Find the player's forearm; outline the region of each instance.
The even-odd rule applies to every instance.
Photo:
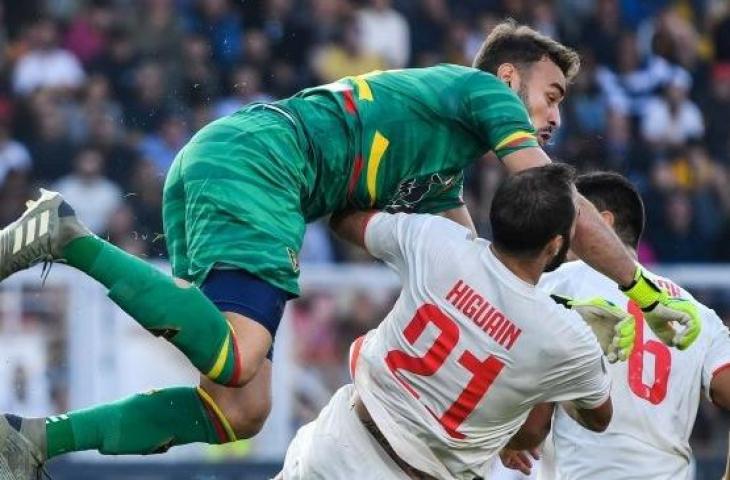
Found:
[[[551,427],[551,421],[554,408],[554,403],[547,403],[537,405],[533,408],[528,417],[518,431],[510,440],[505,448],[516,450],[527,450],[538,447],[546,439]]]
[[[600,215],[593,205],[580,194],[579,199],[580,214],[577,221],[576,230],[573,240],[572,249],[579,257],[593,268],[615,281],[620,286],[627,286],[633,283],[636,269],[636,264],[628,249],[623,244],[613,230],[604,223]]]
[[[561,406],[566,413],[574,420],[586,429],[596,432],[601,432],[605,431],[609,424],[612,416],[612,406],[610,398],[602,406],[596,409],[587,410],[578,408],[573,402],[562,402]]]
[[[365,249],[365,242],[364,235],[368,220],[378,211],[370,210],[368,211],[344,211],[333,214],[330,219],[330,226],[334,233],[341,238]]]

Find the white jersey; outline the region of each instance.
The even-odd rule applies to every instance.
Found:
[[[600,296],[628,309],[637,319],[637,343],[628,361],[609,365],[612,382],[613,418],[607,430],[599,435],[583,429],[560,408],[556,409],[553,425],[553,438],[555,450],[556,478],[563,480],[602,478],[606,472],[611,472],[611,477],[626,480],[682,480],[690,478],[691,449],[688,442],[697,412],[702,387],[708,392],[713,375],[720,369],[730,365],[730,337],[720,318],[711,310],[695,301],[703,321],[700,337],[685,351],[667,347],[656,337],[643,320],[642,312],[626,298],[613,281],[592,269],[583,262],[569,262],[541,279],[540,286],[548,292],[580,299]],[[667,279],[648,274],[661,286],[668,289],[671,295],[692,298],[690,294]]]
[[[380,429],[399,456],[415,468],[442,479],[471,479],[486,477],[491,460],[521,426],[534,405],[545,402],[574,400],[583,408],[597,408],[609,398],[610,384],[602,354],[594,335],[578,315],[554,303],[547,294],[514,276],[493,254],[488,241],[472,238],[469,230],[438,216],[378,213],[371,218],[365,230],[365,244],[370,253],[388,263],[401,276],[402,290],[398,301],[380,326],[354,343],[351,352],[351,368],[356,389]]]

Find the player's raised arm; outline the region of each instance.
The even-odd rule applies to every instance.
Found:
[[[607,429],[613,414],[612,400],[609,397],[604,403],[595,408],[581,408],[574,402],[565,402],[561,404],[561,408],[563,408],[569,416],[586,429],[597,432],[602,432]]]
[[[348,210],[335,213],[330,218],[330,226],[333,232],[337,234],[340,238],[360,247],[365,249],[365,230],[368,222],[372,216],[379,212],[375,210],[357,211]]]
[[[444,239],[453,236],[460,239],[473,237],[472,231],[434,215],[398,213],[394,214],[372,211],[344,211],[331,215],[330,224],[333,231],[342,238],[365,249],[373,256],[384,261],[399,272],[403,271],[408,263],[413,264],[417,263],[413,257],[427,245],[438,244]]]
[[[502,161],[510,172],[514,173],[551,162],[539,146],[548,142],[560,124],[559,106],[566,93],[567,85],[579,69],[579,57],[575,51],[527,27],[505,22],[496,27],[479,50],[472,66],[484,72],[477,72],[464,84],[462,118]],[[612,279],[641,307],[652,330],[666,343],[684,349],[694,342],[700,331],[700,318],[695,308],[687,301],[672,298],[646,278],[613,232],[603,224],[597,211],[586,200],[580,199],[581,210],[573,250],[589,265]],[[678,333],[669,325],[673,320],[688,326]]]
[[[449,219],[468,229],[476,236],[477,234],[476,228],[469,212],[465,204],[460,206],[443,212],[442,211],[439,215]]]

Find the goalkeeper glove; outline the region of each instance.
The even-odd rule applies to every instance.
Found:
[[[578,313],[592,330],[609,362],[614,363],[619,360],[625,361],[632,352],[635,339],[635,320],[633,316],[606,299],[599,297],[583,300],[575,300],[557,295],[551,295],[554,301]]]
[[[688,348],[697,338],[701,330],[701,321],[698,309],[690,300],[676,297],[670,297],[667,291],[661,288],[645,276],[642,267],[637,267],[633,283],[627,287],[621,287],[622,291],[639,306],[644,313],[644,317],[648,325],[661,341],[670,346],[675,346],[681,350]],[[676,322],[685,328],[679,330],[675,328],[672,322]]]

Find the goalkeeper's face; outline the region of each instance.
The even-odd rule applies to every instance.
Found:
[[[560,68],[553,62],[546,57],[539,61],[519,68],[519,74],[511,86],[515,90],[526,106],[532,122],[537,132],[538,140],[542,146],[548,143],[561,123],[559,107],[565,96],[566,88],[566,78]]]

